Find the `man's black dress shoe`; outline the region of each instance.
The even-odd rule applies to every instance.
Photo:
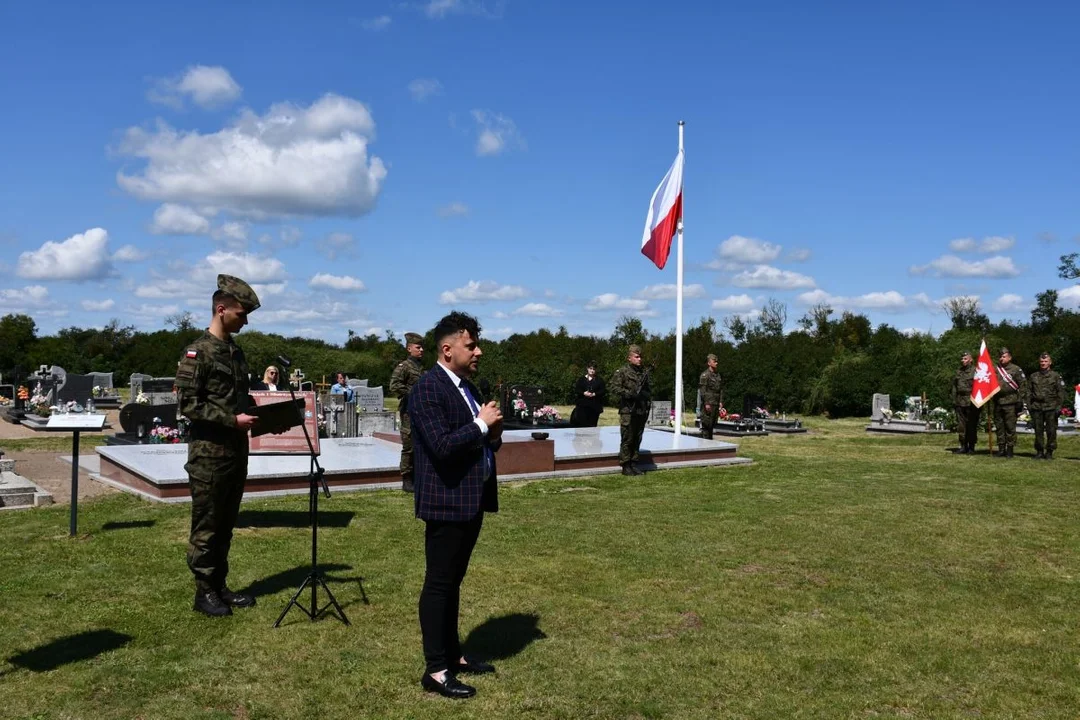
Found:
[[[226,587],[219,591],[218,595],[223,603],[229,606],[242,608],[251,607],[256,604],[256,600],[254,596],[246,593],[236,593],[230,590]]]
[[[453,674],[448,672],[445,676],[445,680],[440,682],[426,672],[421,679],[421,685],[426,691],[437,693],[445,697],[456,699],[464,699],[474,696],[476,692],[475,688],[460,682]]]
[[[206,592],[197,592],[195,596],[193,609],[211,617],[217,617],[228,616],[232,614],[231,608],[223,602],[217,593],[212,591]]]
[[[495,669],[494,665],[486,662],[470,660],[466,657],[466,662],[457,664],[456,672],[476,675],[494,673]]]

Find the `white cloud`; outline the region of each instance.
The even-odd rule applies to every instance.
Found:
[[[38,250],[21,253],[18,260],[17,274],[21,277],[29,279],[80,281],[105,278],[113,272],[110,256],[107,249],[108,235],[103,228],[93,228],[60,242],[47,241]]]
[[[647,311],[649,307],[647,300],[641,299],[621,297],[615,293],[605,293],[594,297],[586,303],[585,310],[592,311],[624,310],[629,311],[639,312]]]
[[[368,156],[368,144],[374,133],[374,122],[367,108],[356,100],[328,93],[307,108],[287,103],[274,104],[262,117],[246,109],[232,124],[216,132],[178,131],[161,121],[153,132],[134,127],[127,130],[118,152],[147,161],[141,171],[117,173],[119,187],[139,198],[199,207],[206,215],[221,210],[254,217],[362,215],[372,210],[387,172],[381,159]]]
[[[719,245],[717,252],[720,259],[733,263],[759,265],[774,261],[778,258],[782,250],[781,246],[756,239],[737,235],[733,235]]]
[[[303,235],[302,231],[298,228],[294,226],[283,226],[280,231],[280,238],[283,245],[290,246],[297,244]]]
[[[144,322],[155,321],[163,323],[166,317],[179,313],[182,309],[179,304],[168,304],[162,305],[146,304],[142,304],[132,307],[126,308],[125,312]],[[207,299],[207,309],[209,309],[209,293]]]
[[[1058,291],[1058,306],[1064,309],[1076,309],[1080,308],[1080,285],[1074,285]]]
[[[316,249],[330,260],[336,260],[338,257],[352,254],[355,247],[355,241],[352,235],[347,233],[337,232],[330,234],[316,243]]]
[[[793,271],[783,270],[767,265],[757,265],[751,270],[747,270],[739,273],[732,278],[731,283],[738,287],[776,289],[814,288],[816,284],[813,278]]]
[[[112,256],[112,260],[119,262],[139,262],[148,258],[149,254],[141,249],[131,244],[127,244],[118,249]]]
[[[212,231],[212,235],[215,240],[221,241],[227,246],[233,249],[243,249],[246,245],[248,237],[249,224],[245,222],[233,221],[229,221],[216,228]]]
[[[221,273],[233,275],[241,278],[253,285],[273,285],[282,283],[286,276],[285,266],[279,259],[247,253],[222,251],[218,251],[209,255],[195,266],[192,273],[192,280],[198,283],[205,283],[210,287],[216,287],[217,275]]]
[[[148,100],[178,108],[183,106],[183,98],[187,97],[197,105],[208,109],[222,106],[239,98],[243,90],[224,67],[196,65],[188,68],[182,76],[160,80],[148,94]]]
[[[1031,306],[1025,302],[1022,296],[1016,294],[1006,293],[1001,296],[991,303],[991,310],[1003,313],[1013,313],[1026,312],[1030,310]]]
[[[490,156],[499,154],[513,147],[524,148],[525,143],[514,122],[509,118],[500,114],[493,114],[487,111],[477,109],[472,111],[473,117],[477,124],[478,135],[475,153],[479,156]]]
[[[110,310],[115,306],[115,301],[111,298],[100,301],[88,300],[81,300],[81,306],[84,310],[94,312],[102,312]]]
[[[442,94],[443,86],[437,79],[431,78],[418,78],[410,82],[408,86],[409,91],[415,101],[422,102],[430,97]]]
[[[463,7],[461,0],[429,0],[424,9],[425,14],[431,18],[440,18],[452,12],[461,12]]]
[[[446,305],[464,303],[483,303],[493,301],[504,301],[521,299],[527,296],[528,292],[524,287],[511,285],[500,285],[494,281],[470,281],[463,287],[442,292],[439,298],[439,304]]]
[[[315,288],[326,289],[345,292],[363,292],[367,289],[365,285],[361,280],[348,276],[338,276],[326,273],[318,273],[312,277],[309,283],[310,287]]]
[[[978,245],[976,239],[969,237],[967,238],[961,238],[950,241],[949,245],[949,249],[954,252],[970,252],[976,250]]]
[[[735,313],[744,313],[748,312],[754,308],[754,300],[748,295],[743,294],[739,295],[731,295],[725,298],[719,299],[714,299],[711,306],[713,310],[722,312]]]
[[[423,12],[431,19],[440,19],[452,14],[469,14],[493,19],[502,17],[503,10],[505,5],[505,0],[446,0],[427,0],[423,5]]]
[[[895,290],[872,292],[856,296],[846,296],[834,295],[820,289],[802,293],[795,298],[797,303],[808,306],[826,304],[836,309],[857,310],[876,310],[884,312],[899,312],[916,308],[929,309],[939,307],[941,303],[935,303],[923,293],[907,296]]]
[[[206,235],[210,229],[210,221],[190,207],[169,203],[165,203],[157,208],[154,213],[153,220],[149,229],[151,233],[162,235]]]
[[[788,252],[787,257],[786,255],[788,261],[797,263],[801,262],[805,262],[809,260],[812,254],[811,250],[806,248],[795,248]]]
[[[1002,252],[1011,248],[1015,245],[1015,239],[1012,237],[994,236],[987,236],[980,242],[971,237],[955,239],[949,242],[949,249],[954,252],[973,252],[975,251],[987,254],[998,253]]]
[[[922,266],[911,266],[910,274],[921,275],[929,272],[938,277],[955,277],[968,278],[972,277],[991,278],[1004,278],[1018,276],[1020,272],[1010,257],[997,256],[978,261],[969,262],[952,255],[945,255]]]
[[[552,307],[545,303],[528,303],[513,311],[511,315],[517,315],[539,317],[557,317],[563,315],[563,311]]]
[[[506,319],[510,316],[508,314],[502,311],[496,311],[492,313],[492,317],[496,319]]]
[[[645,287],[634,294],[636,298],[648,300],[672,300],[676,299],[677,286],[674,284],[658,284]],[[706,296],[706,291],[703,285],[699,284],[692,284],[683,286],[683,295],[684,299],[702,298]]]
[[[452,202],[437,209],[437,214],[441,217],[445,218],[452,217],[459,217],[468,215],[470,211],[469,207],[463,203],[459,202]]]
[[[0,314],[29,314],[36,318],[44,315],[59,317],[67,314],[67,308],[50,300],[47,288],[39,285],[32,285],[21,288],[10,288],[0,290]]]
[[[363,29],[376,32],[384,30],[389,27],[392,21],[391,17],[387,15],[382,15],[362,21],[362,24]]]

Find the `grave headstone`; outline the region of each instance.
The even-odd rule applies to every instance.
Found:
[[[889,394],[883,394],[875,393],[872,397],[872,411],[871,420],[880,422],[886,417],[882,411],[891,409]]]
[[[543,389],[537,386],[521,385],[510,385],[504,391],[502,412],[504,416],[519,421],[528,423],[532,421],[534,411],[545,404]],[[517,408],[519,399],[525,406],[524,410]]]
[[[652,401],[647,422],[648,426],[668,426],[671,419],[672,403],[669,401]]]
[[[369,381],[368,379],[358,379],[352,378],[347,381],[347,385],[353,388],[364,387],[368,387]]]
[[[764,396],[753,394],[744,395],[743,402],[742,417],[747,418],[753,417],[755,408],[760,408],[767,409],[766,400]]]
[[[173,428],[177,428],[177,407],[176,403],[170,404],[148,405],[133,403],[129,403],[120,408],[119,419],[125,433],[138,434],[140,424],[144,435],[148,433],[157,424]],[[156,424],[155,419],[159,420]]]
[[[354,388],[354,401],[360,413],[373,412],[378,412],[384,410],[384,395],[382,386],[373,388],[364,386]]]
[[[59,389],[57,396],[58,402],[65,403],[73,401],[84,406],[88,399],[92,397],[94,382],[94,377],[87,375],[67,374],[65,383]]]
[[[87,376],[92,378],[95,386],[102,388],[104,390],[113,390],[114,388],[112,372],[92,372],[87,374]]]

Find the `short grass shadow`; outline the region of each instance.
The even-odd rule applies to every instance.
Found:
[[[123,529],[146,528],[152,527],[156,524],[156,520],[151,519],[147,520],[111,521],[102,524],[101,531],[121,530]]]
[[[278,527],[299,528],[310,527],[310,513],[305,511],[263,510],[243,510],[239,513],[236,528],[269,528]],[[321,511],[319,515],[319,527],[328,528],[347,528],[356,513],[352,511]]]
[[[10,664],[35,672],[46,672],[67,664],[88,660],[102,654],[122,647],[132,640],[132,636],[106,629],[87,631],[59,638],[41,646],[19,653],[7,659]]]
[[[539,628],[539,615],[535,614],[514,613],[499,617],[489,618],[471,631],[463,645],[466,654],[485,660],[497,660],[509,658],[521,652],[534,641],[546,638],[546,634]]]
[[[283,590],[298,588],[311,571],[310,565],[301,565],[255,581],[243,591],[257,597],[274,594]],[[337,580],[326,576],[327,573],[353,569],[350,564],[320,564],[319,570],[328,582],[337,582]],[[363,578],[357,578],[358,582]]]

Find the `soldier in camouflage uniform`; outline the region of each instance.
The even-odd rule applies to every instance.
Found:
[[[976,445],[980,408],[974,405],[971,400],[972,389],[976,369],[970,352],[964,352],[961,357],[961,366],[954,376],[952,383],[953,402],[957,420],[957,428],[960,454],[974,454]]]
[[[1051,369],[1052,359],[1048,353],[1044,352],[1039,357],[1040,369],[1028,377],[1026,403],[1035,433],[1035,459],[1052,460],[1057,444],[1057,422],[1065,397],[1064,383],[1059,373]]]
[[[618,369],[609,384],[609,391],[619,410],[621,440],[619,458],[623,475],[636,476],[644,473],[633,465],[639,460],[639,449],[647,419],[651,400],[648,371],[642,368],[641,350],[638,345],[631,345],[628,349],[628,364]]]
[[[406,346],[408,357],[396,366],[392,374],[389,388],[391,393],[399,399],[399,425],[402,447],[399,467],[402,478],[402,490],[406,492],[414,492],[413,466],[413,444],[410,421],[407,409],[407,402],[409,390],[420,378],[423,373],[421,362],[423,355],[422,336],[411,332],[405,334]]]
[[[196,582],[195,610],[213,617],[231,615],[231,607],[249,607],[255,604],[254,596],[230,591],[226,584],[229,550],[247,475],[248,459],[248,431],[258,419],[247,412],[254,404],[249,395],[248,365],[243,352],[231,337],[247,323],[247,315],[260,307],[259,298],[246,282],[228,275],[218,275],[218,288],[212,299],[213,316],[208,330],[187,348],[179,363],[176,378],[178,413],[190,421],[187,470],[192,494],[192,518],[187,560]]]
[[[721,379],[716,371],[718,362],[716,354],[708,354],[707,359],[707,369],[700,374],[699,381],[699,391],[701,395],[702,408],[701,421],[701,438],[713,439],[713,429],[719,410],[721,399]]]
[[[999,364],[996,369],[1000,390],[994,397],[994,423],[998,438],[999,457],[1012,458],[1016,439],[1016,425],[1018,412],[1026,392],[1026,379],[1022,369],[1013,363],[1011,353],[1007,347],[1000,349]]]

